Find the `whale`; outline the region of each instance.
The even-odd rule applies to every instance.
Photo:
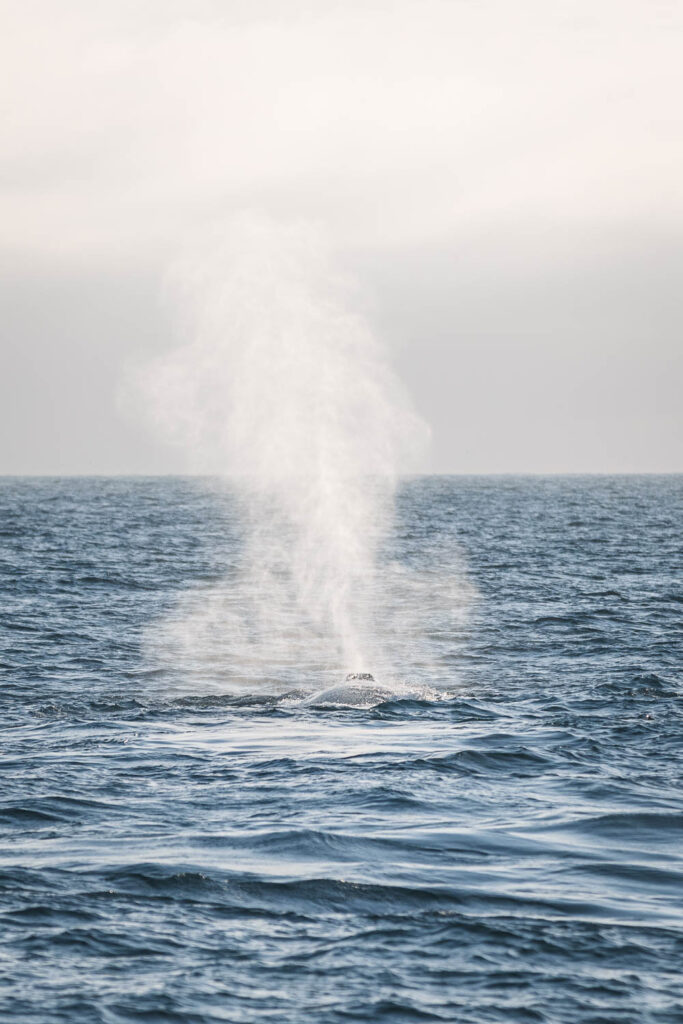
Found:
[[[326,689],[311,696],[307,702],[316,705],[359,706],[373,706],[394,698],[394,692],[380,685],[369,672],[354,672],[347,675],[343,683]]]

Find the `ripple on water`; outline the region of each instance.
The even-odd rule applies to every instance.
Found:
[[[258,685],[237,682],[224,665],[225,688],[198,672],[189,684],[169,665],[151,665],[144,654],[150,624],[171,613],[180,594],[210,586],[233,557],[234,521],[214,488],[186,480],[3,481],[0,485],[0,574],[6,590],[0,620],[3,726],[0,812],[1,1020],[13,1024],[200,1024],[281,1021],[339,1024],[350,1021],[583,1024],[679,1024],[683,1005],[683,724],[679,523],[683,492],[681,478],[419,479],[402,488],[396,559],[412,566],[428,556],[436,584],[435,552],[451,547],[463,551],[478,598],[467,621],[427,604],[438,681],[427,666],[411,665],[403,684],[357,680],[296,678],[295,665]]]

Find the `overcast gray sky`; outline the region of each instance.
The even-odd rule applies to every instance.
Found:
[[[274,218],[316,221],[333,242],[341,266],[358,280],[360,300],[434,435],[426,469],[444,472],[682,471],[681,341],[683,225],[683,8],[677,0],[399,0],[59,0],[3,0],[0,63],[2,83],[1,186],[2,351],[0,357],[0,473],[174,472],[186,469],[186,456],[155,436],[121,396],[131,363],[176,341],[162,286],[167,267],[194,237],[243,208],[262,210]]]

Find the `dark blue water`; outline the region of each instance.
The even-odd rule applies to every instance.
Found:
[[[0,1020],[20,1024],[268,1022],[576,1022],[598,1024],[683,1021],[682,477],[616,478],[431,478],[408,483],[401,492],[397,555],[418,564],[421,552],[461,550],[478,597],[456,630],[434,622],[434,641],[452,690],[442,699],[392,699],[371,708],[327,707],[259,691],[225,695],[195,679],[189,691],[145,653],[152,623],[171,613],[179,597],[222,579],[234,555],[230,503],[201,481],[160,479],[4,480],[0,485],[2,733],[0,815]]]

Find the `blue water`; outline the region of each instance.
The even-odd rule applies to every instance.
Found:
[[[25,1024],[269,1022],[576,1022],[598,1024],[683,1021],[682,477],[569,478],[427,478],[403,485],[395,551],[413,565],[457,549],[474,594],[468,614],[449,632],[436,615],[432,640],[449,687],[439,699],[394,698],[373,707],[324,706],[271,689],[226,694],[197,677],[183,691],[178,672],[149,659],[149,637],[187,591],[199,594],[223,578],[234,556],[236,511],[212,483],[185,479],[6,479],[0,482],[0,654],[2,721],[0,820],[0,1021]]]

